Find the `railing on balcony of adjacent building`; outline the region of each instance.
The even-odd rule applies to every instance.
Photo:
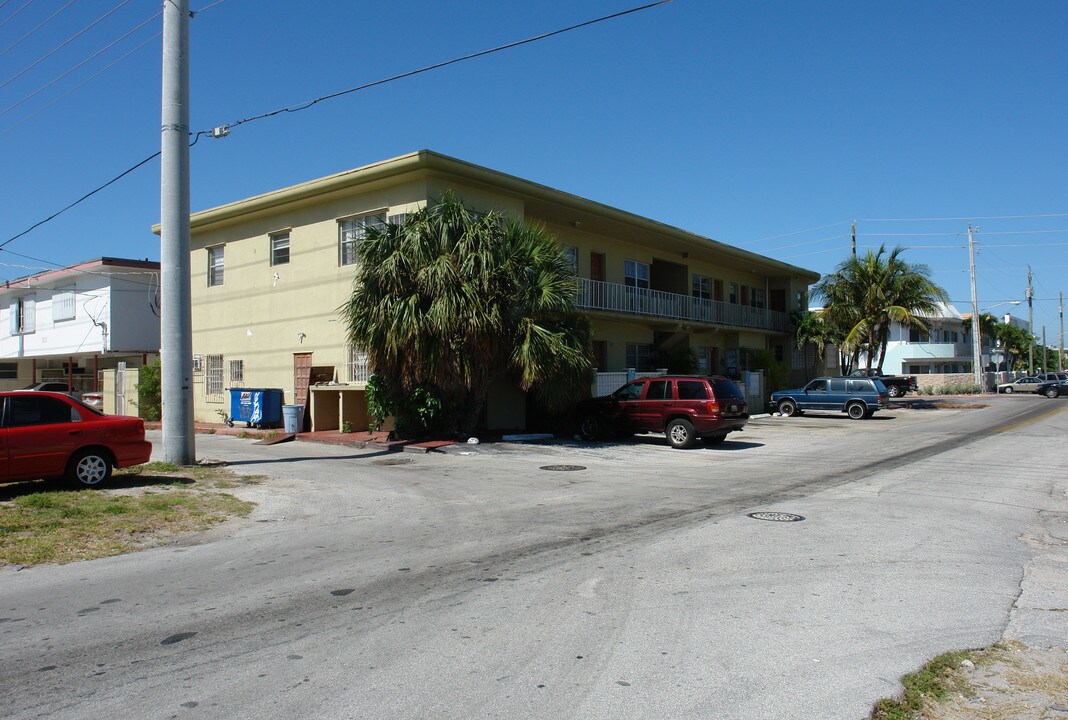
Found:
[[[577,278],[579,284],[577,300],[578,308],[586,310],[596,310],[641,316],[784,332],[788,329],[786,313],[655,290],[645,289],[583,278]]]

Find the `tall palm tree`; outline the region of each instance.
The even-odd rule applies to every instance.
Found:
[[[446,404],[445,430],[470,432],[477,421],[493,380],[510,374],[524,391],[531,390],[548,408],[559,408],[587,387],[591,364],[588,320],[574,309],[575,280],[569,264],[552,236],[542,228],[504,219],[499,213],[475,214],[450,192],[435,204],[407,216],[404,223],[369,229],[358,248],[360,262],[350,298],[339,310],[346,324],[350,342],[367,350],[370,363],[386,391],[399,401],[398,421],[405,402],[417,389],[430,390]]]
[[[888,254],[881,245],[877,251],[870,250],[863,256],[850,258],[840,263],[835,272],[823,278],[814,288],[814,296],[827,299],[823,313],[828,321],[843,331],[842,349],[857,358],[861,353],[865,355],[866,369],[869,374],[877,357],[879,371],[885,357],[891,323],[897,322],[907,327],[929,328],[928,318],[940,312],[940,303],[948,302],[948,293],[930,279],[930,270],[924,265],[907,263],[899,257],[905,248],[897,247]]]

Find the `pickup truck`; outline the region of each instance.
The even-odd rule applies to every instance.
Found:
[[[918,388],[915,376],[906,376],[884,375],[880,374],[873,369],[870,373],[862,369],[855,369],[847,376],[852,377],[876,377],[880,379],[886,387],[889,395],[892,398],[904,397],[907,392],[911,391],[916,392]]]

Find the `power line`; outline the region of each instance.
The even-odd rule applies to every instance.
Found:
[[[56,47],[12,77],[0,84],[0,90],[48,58],[114,13],[131,0],[123,0],[119,4],[94,21],[84,28],[73,35]]]
[[[233,128],[246,123],[285,113],[295,113],[309,108],[319,103],[352,93],[424,73],[458,63],[538,41],[578,29],[635,13],[668,3],[673,0],[658,0],[658,1],[601,17],[485,50],[455,58],[333,93],[300,103],[242,119],[228,124],[226,127]]]
[[[335,93],[312,100],[298,107],[288,107],[248,118],[232,123],[227,127],[231,127],[287,112],[297,112],[323,101],[368,88],[405,78],[432,70],[551,37],[576,29],[617,18],[671,2],[673,0],[659,0],[652,3],[601,17],[554,31],[450,60]],[[1,243],[0,249],[17,239],[52,220],[162,154],[157,151],[67,206]],[[204,135],[213,134],[210,129],[196,132],[191,143],[191,148]],[[218,0],[202,9],[206,9],[218,5],[222,0]]]
[[[69,69],[33,92],[0,111],[0,117],[35,96],[57,82],[61,80],[141,29],[146,25],[162,15],[162,11],[147,19],[117,39],[113,41],[73,67]]]
[[[161,37],[162,33],[157,33],[88,77],[36,110],[22,118],[12,125],[0,132],[1,137],[46,110],[125,59],[155,40]]]
[[[73,4],[76,0],[69,0],[66,4],[54,12],[47,18],[2,51],[0,51],[0,57],[1,57],[37,31]]]
[[[748,245],[774,239],[788,237],[808,232],[825,229],[841,225],[849,224],[850,221],[841,221],[824,225],[776,235],[768,236],[752,240],[737,243],[738,246]]]
[[[31,4],[35,0],[26,0],[28,1],[17,9],[9,16],[0,23],[0,29],[20,13],[23,10]]]
[[[56,262],[27,255],[7,250],[3,250],[8,254],[53,266],[59,269],[68,269],[79,274],[108,278],[117,277],[127,278],[136,275],[148,275],[154,279],[150,282],[143,282],[135,280],[127,280],[132,284],[153,288],[157,285],[156,279],[157,273],[150,270],[118,273],[96,272],[88,270],[73,270],[68,266]],[[32,271],[49,272],[44,268],[36,268],[0,262],[0,266],[17,267]],[[1,281],[10,286],[12,282],[27,281],[39,272],[32,272],[21,278],[17,278],[13,281],[9,280]],[[39,289],[43,286],[27,284],[18,288],[33,289]],[[74,290],[74,294],[85,294]]]
[[[918,221],[961,221],[984,220],[1009,219],[1023,219],[1057,217],[1068,217],[1068,213],[1048,213],[1044,214],[1018,215],[990,216],[946,217],[925,217],[903,218],[864,218],[857,221],[866,222],[895,222]]]

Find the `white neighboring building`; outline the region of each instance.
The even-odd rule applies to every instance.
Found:
[[[891,325],[888,345],[882,369],[885,374],[910,375],[967,373],[972,371],[972,349],[970,335],[964,331],[964,318],[953,305],[939,302],[940,310],[937,314],[928,317],[929,331],[908,327],[896,322]],[[865,356],[861,354],[861,367]]]
[[[99,372],[125,362],[130,367],[139,367],[156,358],[160,349],[159,292],[159,262],[102,257],[65,268],[47,271],[0,283],[0,389],[20,388],[44,380],[66,380],[73,389],[84,391],[99,390]]]

